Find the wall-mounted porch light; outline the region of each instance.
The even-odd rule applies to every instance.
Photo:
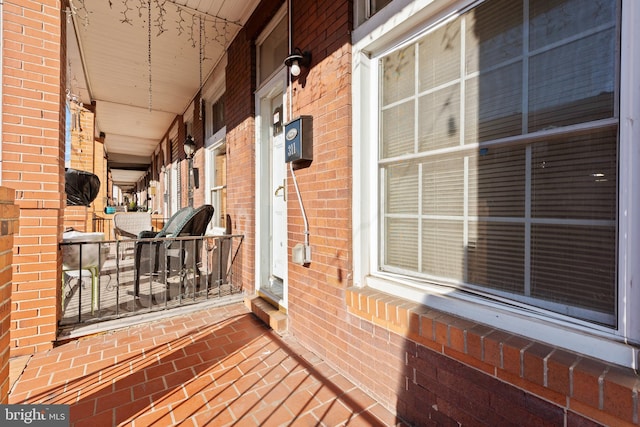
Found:
[[[187,157],[188,161],[188,206],[193,208],[193,201],[194,175],[193,160],[193,156],[195,152],[196,145],[191,135],[188,135],[184,143],[184,151]]]
[[[285,59],[284,64],[290,68],[291,75],[295,77],[299,76],[301,72],[301,68],[308,68],[311,62],[311,52],[307,51],[302,52],[299,48],[295,48],[293,52]]]
[[[184,143],[184,151],[188,159],[192,159],[193,156],[195,151],[196,145],[191,135],[188,135]]]

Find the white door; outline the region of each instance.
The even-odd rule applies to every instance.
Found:
[[[271,201],[271,222],[270,226],[271,242],[271,282],[283,282],[287,263],[287,213],[286,190],[286,165],[284,161],[284,124],[282,94],[277,94],[270,102],[270,109],[272,121],[270,128],[270,158],[272,196]],[[282,298],[281,294],[274,289],[278,297]]]
[[[256,176],[256,232],[257,239],[256,252],[256,281],[259,293],[277,306],[287,309],[287,298],[288,253],[287,242],[287,198],[286,189],[287,165],[284,160],[284,143],[285,103],[286,75],[284,71],[267,82],[256,94],[257,153]]]

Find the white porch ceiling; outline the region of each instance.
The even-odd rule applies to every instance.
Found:
[[[102,132],[105,136],[105,147],[110,160],[117,159],[117,168],[112,168],[113,181],[125,188],[132,185],[140,177],[140,173],[124,173],[150,164],[154,150],[176,116],[184,113],[200,87],[223,56],[226,49],[258,4],[260,0],[71,0],[67,30],[68,80],[67,87],[70,93],[85,105],[95,103],[96,121],[96,137]],[[151,38],[149,34],[149,3],[151,7]]]

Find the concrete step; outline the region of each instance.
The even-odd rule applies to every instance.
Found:
[[[287,315],[279,310],[264,299],[259,296],[254,296],[250,297],[245,297],[245,306],[261,320],[279,334],[283,334],[287,332],[288,328]]]

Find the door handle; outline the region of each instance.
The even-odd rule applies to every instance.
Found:
[[[278,196],[281,190],[282,192],[285,203],[286,201],[286,188],[283,181],[283,185],[278,186],[275,191],[274,194],[274,196]]]

